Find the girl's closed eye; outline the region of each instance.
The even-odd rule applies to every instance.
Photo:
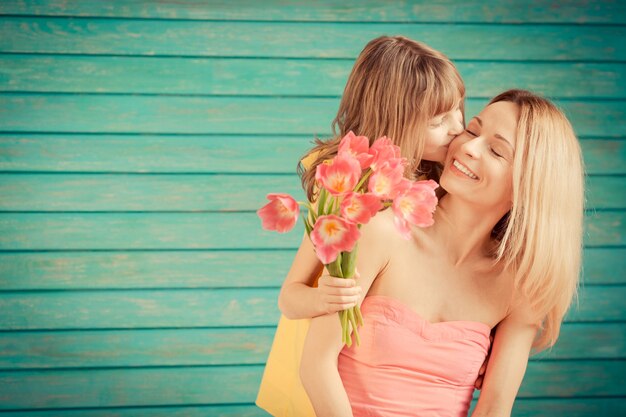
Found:
[[[492,153],[498,157],[501,158],[504,156],[502,155],[496,151],[492,146],[491,149],[490,147]]]

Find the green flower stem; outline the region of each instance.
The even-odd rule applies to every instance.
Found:
[[[351,340],[349,334],[348,315],[346,310],[340,312],[340,318],[342,329],[342,342],[346,344],[349,348],[351,345]]]
[[[363,318],[360,309],[359,305],[357,304],[354,308],[356,318],[357,326],[362,326],[363,324]]]
[[[357,346],[360,346],[360,337],[358,331],[356,320],[355,318],[354,307],[352,308],[347,309],[348,317],[355,335],[355,338]]]
[[[306,218],[304,218],[304,224],[307,235],[310,235],[312,230],[312,227],[308,219]]]
[[[328,194],[325,188],[322,187],[320,190],[320,194],[318,204],[318,210],[317,215],[318,217],[322,215],[324,210]]]
[[[360,180],[358,184],[356,186],[353,191],[358,191],[362,187],[364,183],[369,177],[372,173],[373,172],[371,168],[368,168],[368,171],[363,176]]]
[[[331,276],[335,277],[344,278],[341,265],[342,263],[342,254],[340,253],[335,261],[334,261],[326,266]]]
[[[344,275],[342,276],[345,278],[352,278],[355,274],[356,262],[356,258],[358,250],[358,240],[351,252],[342,252],[342,262],[341,267]]]
[[[329,195],[327,199],[327,205],[324,212],[326,214],[331,214],[333,211],[333,209],[336,198],[331,195]]]
[[[352,345],[351,329],[355,336],[357,346],[360,346],[360,337],[358,331],[358,327],[363,325],[363,320],[359,305],[357,305],[348,309],[338,312],[339,318],[342,328],[342,342],[349,347]],[[326,266],[331,276],[342,278],[354,277],[355,272],[356,262],[356,258],[358,250],[358,241],[352,251],[348,252],[341,252],[335,260]]]

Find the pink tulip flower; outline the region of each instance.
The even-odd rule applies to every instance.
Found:
[[[266,230],[271,230],[283,233],[290,231],[294,226],[297,221],[299,213],[299,204],[289,194],[272,194],[267,194],[267,198],[270,202],[256,211],[262,222],[262,228]]]
[[[385,162],[394,159],[401,159],[401,152],[399,147],[393,144],[389,138],[384,136],[375,140],[369,150],[369,153],[373,158],[369,166],[375,171],[379,169]]]
[[[386,161],[374,171],[370,178],[369,177],[368,188],[369,192],[382,199],[394,198],[398,194],[398,190],[402,183],[404,170],[404,166],[400,163],[398,159],[393,159],[389,161]]]
[[[359,161],[361,169],[367,169],[370,165],[374,157],[369,154],[369,141],[367,137],[363,136],[356,136],[351,130],[341,140],[338,150],[338,154],[348,153],[354,157]]]
[[[358,160],[347,152],[338,155],[331,160],[323,163],[317,166],[316,174],[316,178],[329,193],[335,196],[340,196],[353,191],[361,176],[361,168]]]
[[[412,182],[408,181],[402,183],[403,190],[395,198],[393,202],[392,208],[394,212],[394,222],[398,230],[405,239],[411,239],[410,226],[426,227],[431,226],[434,222],[433,214],[438,201],[434,190],[438,188],[438,184],[433,180]]]
[[[340,252],[352,250],[360,236],[360,232],[356,224],[347,221],[335,215],[323,215],[318,218],[310,234],[310,238],[315,247],[316,253],[321,262],[326,265],[331,263],[336,260]]]
[[[367,193],[363,194],[359,193],[350,193],[345,196],[340,206],[340,210],[342,217],[355,224],[367,224],[370,220],[383,206],[380,198],[372,194]]]

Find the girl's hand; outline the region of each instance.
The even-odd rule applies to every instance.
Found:
[[[475,382],[474,387],[479,390],[481,390],[486,370],[489,360],[491,352],[491,348],[493,344],[495,332],[495,328],[491,331],[490,338],[490,342],[489,346],[488,353],[479,371],[477,379]]]
[[[357,286],[356,279],[360,278],[357,271],[354,278],[338,278],[325,274],[320,277],[318,281],[318,303],[320,310],[328,314],[341,311],[356,305],[361,295],[362,290],[360,286]]]

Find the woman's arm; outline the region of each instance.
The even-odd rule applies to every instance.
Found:
[[[334,313],[312,319],[305,341],[301,360],[300,375],[304,387],[318,416],[352,416],[351,407],[337,368],[339,354],[343,346],[341,334],[341,327],[338,314]],[[365,295],[388,261],[390,241],[388,237],[389,223],[385,224],[384,216],[379,216],[363,227],[359,245],[356,266],[359,271],[359,280]],[[359,296],[360,305],[365,296]],[[391,223],[391,233],[397,233],[393,228]]]
[[[317,416],[323,416],[352,417],[352,412],[349,400],[338,371],[338,356],[343,346],[341,335],[341,327],[337,312],[336,313],[313,318],[306,337],[301,361],[300,372],[301,380]]]
[[[521,306],[513,311],[498,325],[480,396],[472,417],[506,417],[510,416],[514,401],[526,371],[530,350],[539,326],[528,306]]]

